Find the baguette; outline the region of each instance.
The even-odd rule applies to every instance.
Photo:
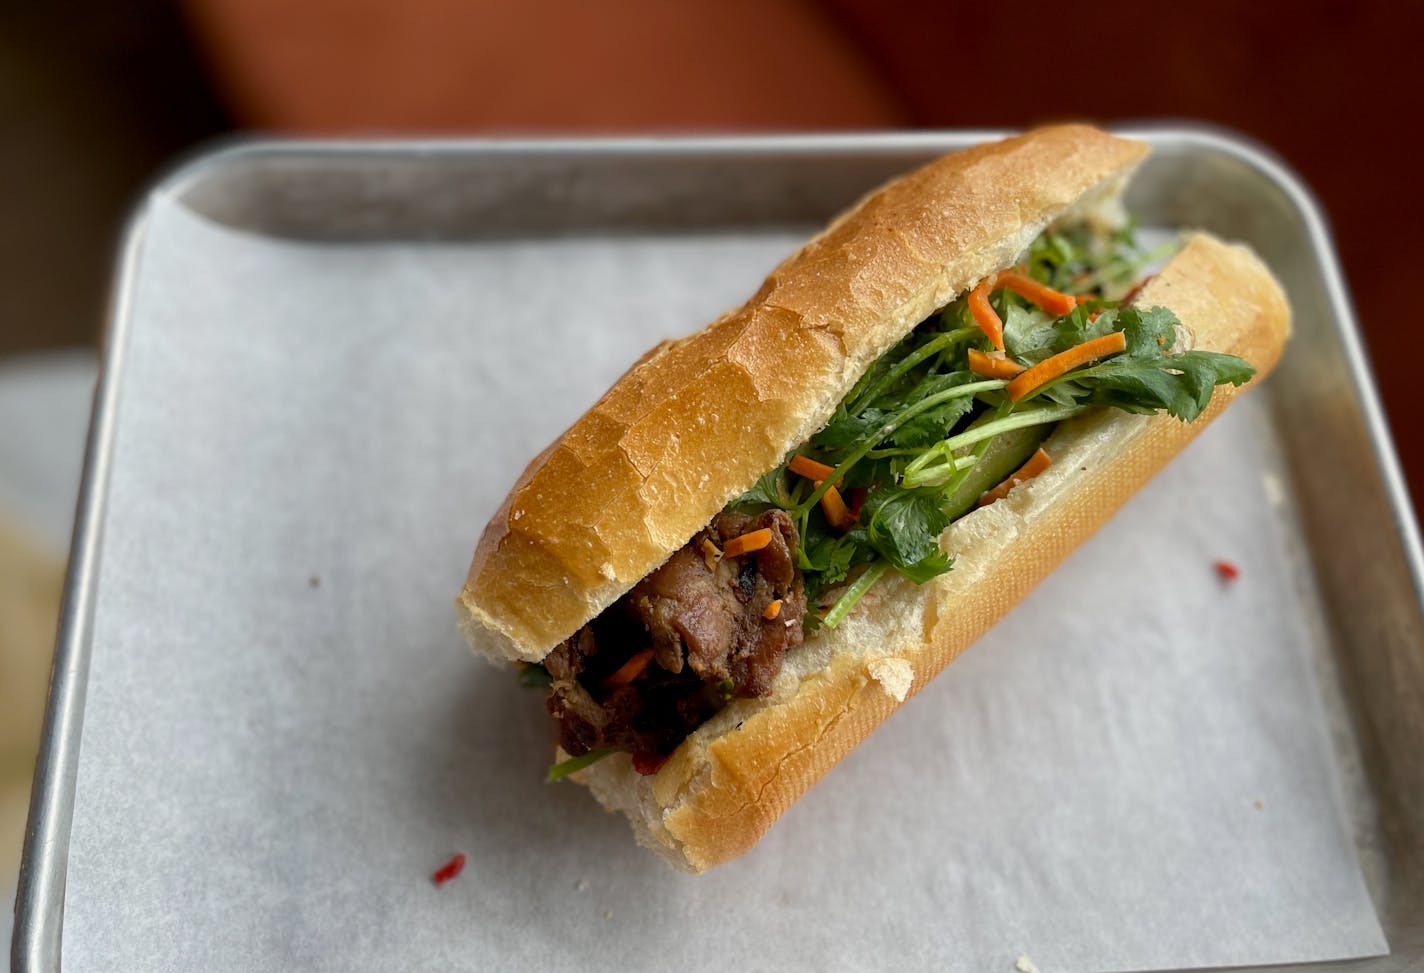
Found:
[[[1115,221],[1119,191],[1146,147],[1083,126],[1059,126],[945,157],[874,192],[776,269],[750,302],[687,339],[659,346],[642,359],[586,415],[530,465],[485,531],[457,603],[463,632],[476,650],[492,659],[538,661],[629,590],[826,422],[866,369],[928,315],[1015,261],[1048,225],[1065,221]],[[1222,386],[1195,423],[1100,409],[1059,424],[1045,446],[1055,461],[1043,474],[953,523],[940,537],[940,548],[956,558],[953,570],[918,585],[891,571],[873,586],[838,627],[819,629],[791,651],[767,695],[731,701],[684,740],[657,772],[646,776],[621,752],[575,774],[607,808],[626,812],[639,839],[682,869],[699,872],[745,852],[819,778],[1005,613],[1111,514],[1241,390]],[[1290,323],[1285,298],[1265,267],[1248,251],[1199,234],[1138,295],[1138,307],[1169,307],[1181,322],[1178,345],[1238,355],[1266,375],[1280,354]]]

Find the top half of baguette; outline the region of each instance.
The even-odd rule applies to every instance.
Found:
[[[949,155],[892,182],[868,196],[775,269],[751,300],[690,337],[656,347],[630,369],[592,409],[531,463],[485,529],[457,603],[462,629],[474,648],[491,658],[536,661],[623,594],[827,421],[864,370],[925,317],[1014,260],[1054,220],[1110,212],[1129,173],[1148,149],[1083,125],[1047,128]]]

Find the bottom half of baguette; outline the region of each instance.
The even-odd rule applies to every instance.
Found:
[[[769,696],[735,701],[684,741],[655,775],[639,775],[627,754],[616,754],[575,775],[607,809],[626,812],[639,839],[682,869],[699,872],[746,852],[789,807],[843,757],[1003,616],[1211,421],[1242,389],[1219,386],[1207,411],[1191,425],[1169,417],[1099,411],[1059,425],[1046,445],[1054,465],[1001,500],[957,520],[940,538],[942,548],[955,558],[953,570],[921,586],[887,574],[838,628],[818,631],[792,653]],[[1279,287],[1259,259],[1248,250],[1199,234],[1141,291],[1139,306],[1169,306],[1185,326],[1191,347],[1239,355],[1257,367],[1256,384],[1276,364],[1289,329],[1289,310]]]

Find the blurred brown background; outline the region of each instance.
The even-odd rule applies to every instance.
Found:
[[[1422,116],[1417,44],[1424,17],[1420,3],[1102,4],[956,4],[914,0],[892,5],[865,0],[722,0],[714,4],[554,0],[505,5],[482,0],[189,0],[176,6],[149,0],[90,1],[0,8],[0,177],[7,219],[0,226],[0,354],[96,342],[113,246],[126,209],[165,161],[198,142],[237,127],[300,134],[718,131],[1026,125],[1069,116],[1110,122],[1164,118],[1198,119],[1241,130],[1276,150],[1316,189],[1331,219],[1415,494],[1424,493],[1424,460],[1411,445],[1423,408],[1410,392],[1423,344],[1411,296],[1421,258],[1415,127]]]

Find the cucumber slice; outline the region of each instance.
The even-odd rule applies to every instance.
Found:
[[[943,509],[953,520],[971,511],[981,495],[999,484],[1023,465],[1047,438],[1055,426],[1043,425],[1013,430],[995,436],[989,443],[983,455],[964,480],[944,504]]]

